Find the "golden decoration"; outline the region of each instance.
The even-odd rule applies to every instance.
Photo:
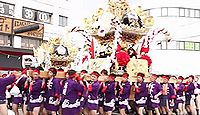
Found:
[[[129,13],[131,11],[130,8],[130,7],[127,0],[109,0],[108,5],[108,10],[107,11],[112,13],[114,16],[119,17],[117,18],[121,20],[123,18],[124,14]]]
[[[127,0],[109,0],[108,2],[108,6],[106,10],[100,8],[93,14],[91,18],[86,18],[84,19],[84,23],[85,27],[91,35],[95,37],[100,44],[109,43],[113,42],[114,38],[115,40],[114,32],[115,34],[115,29],[114,25],[111,24],[111,20],[115,18],[119,19],[120,26],[122,30],[122,38],[121,40],[129,43],[133,43],[136,44],[141,38],[147,34],[153,25],[154,24],[154,20],[153,16],[149,16],[147,12],[143,10],[141,6],[139,6],[132,10],[131,9]],[[125,16],[129,16],[129,15],[133,16],[129,19],[130,24],[124,24],[123,21]],[[101,32],[106,32],[102,34],[100,34],[98,33]],[[139,19],[136,18],[138,17],[140,18],[140,22],[139,23]]]
[[[49,66],[53,66],[58,68],[60,67],[64,67],[62,66],[66,67],[69,64],[74,61],[75,57],[76,56],[78,51],[77,52],[77,48],[73,47],[71,43],[70,42],[69,40],[68,43],[66,43],[60,38],[50,38],[47,43],[43,43],[36,49],[34,49],[34,56],[39,60],[39,64],[41,64],[47,62],[48,62]],[[67,56],[57,55],[54,50],[55,50],[54,47],[57,46],[58,46],[61,45],[67,48],[68,50],[69,55]]]

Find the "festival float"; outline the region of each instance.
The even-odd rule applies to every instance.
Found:
[[[170,35],[168,31],[164,28],[153,28],[154,20],[153,16],[151,16],[139,6],[134,9],[130,7],[127,0],[109,0],[108,3],[107,9],[100,8],[90,17],[84,19],[84,27],[74,27],[68,30],[68,37],[63,39],[59,38],[50,38],[48,42],[43,44],[38,48],[34,50],[34,56],[39,64],[37,65],[42,65],[45,70],[50,67],[62,68],[66,69],[66,70],[70,68],[79,71],[83,69],[89,70],[89,72],[95,71],[99,72],[104,69],[108,70],[110,73],[114,73],[120,76],[123,72],[127,71],[130,75],[129,80],[131,81],[135,81],[135,77],[139,71],[140,72],[145,73],[146,81],[149,76],[152,61],[148,54],[151,49],[151,45],[153,42],[156,35],[162,34],[164,35],[163,39],[170,41]],[[80,35],[83,42],[82,47],[76,47],[77,42],[73,43],[73,40],[79,38],[71,37],[75,34]],[[137,48],[134,47],[137,46]]]
[[[153,28],[154,20],[153,16],[148,15],[148,12],[144,11],[140,5],[134,9],[130,7],[127,0],[109,0],[107,9],[99,8],[91,17],[83,19],[85,24],[84,28],[75,27],[72,31],[75,32],[80,32],[85,38],[89,46],[88,51],[90,52],[89,67],[90,72],[95,70],[99,72],[103,69],[105,69],[112,73],[119,75],[126,71],[129,73],[130,77],[129,76],[130,81],[135,81],[135,77],[139,71],[146,74],[145,75],[148,79],[149,75],[152,61],[148,54],[155,37],[160,34],[164,35],[162,39],[170,41],[170,35],[168,31],[164,28]],[[95,47],[94,42],[94,38],[97,42],[97,47]],[[133,47],[137,45],[137,48]],[[145,78],[147,81],[149,80]]]

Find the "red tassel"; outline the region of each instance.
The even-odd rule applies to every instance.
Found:
[[[172,95],[171,98],[174,99],[177,97],[174,95]]]
[[[105,93],[106,92],[107,86],[104,86],[102,90],[102,93]]]
[[[89,85],[88,87],[88,91],[92,91],[92,85]]]
[[[136,88],[136,93],[140,93],[140,89],[138,88]]]
[[[120,90],[120,94],[123,94],[124,92],[124,88],[121,88]]]
[[[32,89],[33,85],[32,87],[33,83],[31,83],[30,86],[30,91],[32,91],[33,87]]]

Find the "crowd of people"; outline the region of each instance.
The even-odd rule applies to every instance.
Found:
[[[129,82],[129,74],[125,72],[120,76],[122,80],[118,81],[115,81],[116,75],[112,73],[109,75],[107,70],[103,70],[99,73],[95,71],[88,73],[85,69],[78,73],[74,70],[68,70],[66,73],[66,78],[63,79],[55,77],[58,70],[51,68],[48,71],[48,78],[40,78],[40,69],[34,69],[31,76],[27,73],[27,69],[21,72],[15,71],[7,75],[5,74],[1,75],[0,82],[0,111],[1,115],[8,115],[8,108],[11,108],[15,113],[15,115],[19,115],[18,109],[21,107],[24,115],[95,115],[111,115],[113,111],[119,111],[119,115],[126,115],[128,111],[129,114],[142,115],[171,115],[174,113],[178,115],[199,115],[199,93],[197,89],[200,89],[200,84],[197,83],[198,77],[191,75],[185,78],[181,76],[157,75],[153,73],[150,77],[150,82],[144,82],[145,73],[137,73],[137,81],[133,82]],[[176,79],[174,83],[168,83],[171,76]],[[162,82],[157,82],[158,77],[162,77]],[[100,77],[105,79],[100,81]],[[182,83],[184,79],[186,82]]]

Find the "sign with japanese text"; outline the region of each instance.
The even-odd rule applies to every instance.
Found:
[[[43,38],[44,29],[44,25],[42,24],[38,24],[39,26],[39,28],[34,30],[29,31],[15,34],[18,35],[30,37],[43,39],[41,38]],[[38,23],[36,23],[27,21],[18,19],[14,19],[13,25],[13,29],[15,30],[20,28],[27,27],[28,29],[28,27],[33,25],[36,24]]]
[[[0,32],[8,34],[11,34],[12,32],[12,19],[10,18],[5,17],[1,16],[0,17]]]
[[[44,30],[44,24],[41,24],[37,23],[24,20],[11,18],[9,17],[0,16],[0,32],[2,33],[9,34],[13,34],[23,36],[29,37],[42,39],[43,38]],[[15,33],[16,30],[18,30],[18,33]],[[20,33],[19,31],[20,29]]]

